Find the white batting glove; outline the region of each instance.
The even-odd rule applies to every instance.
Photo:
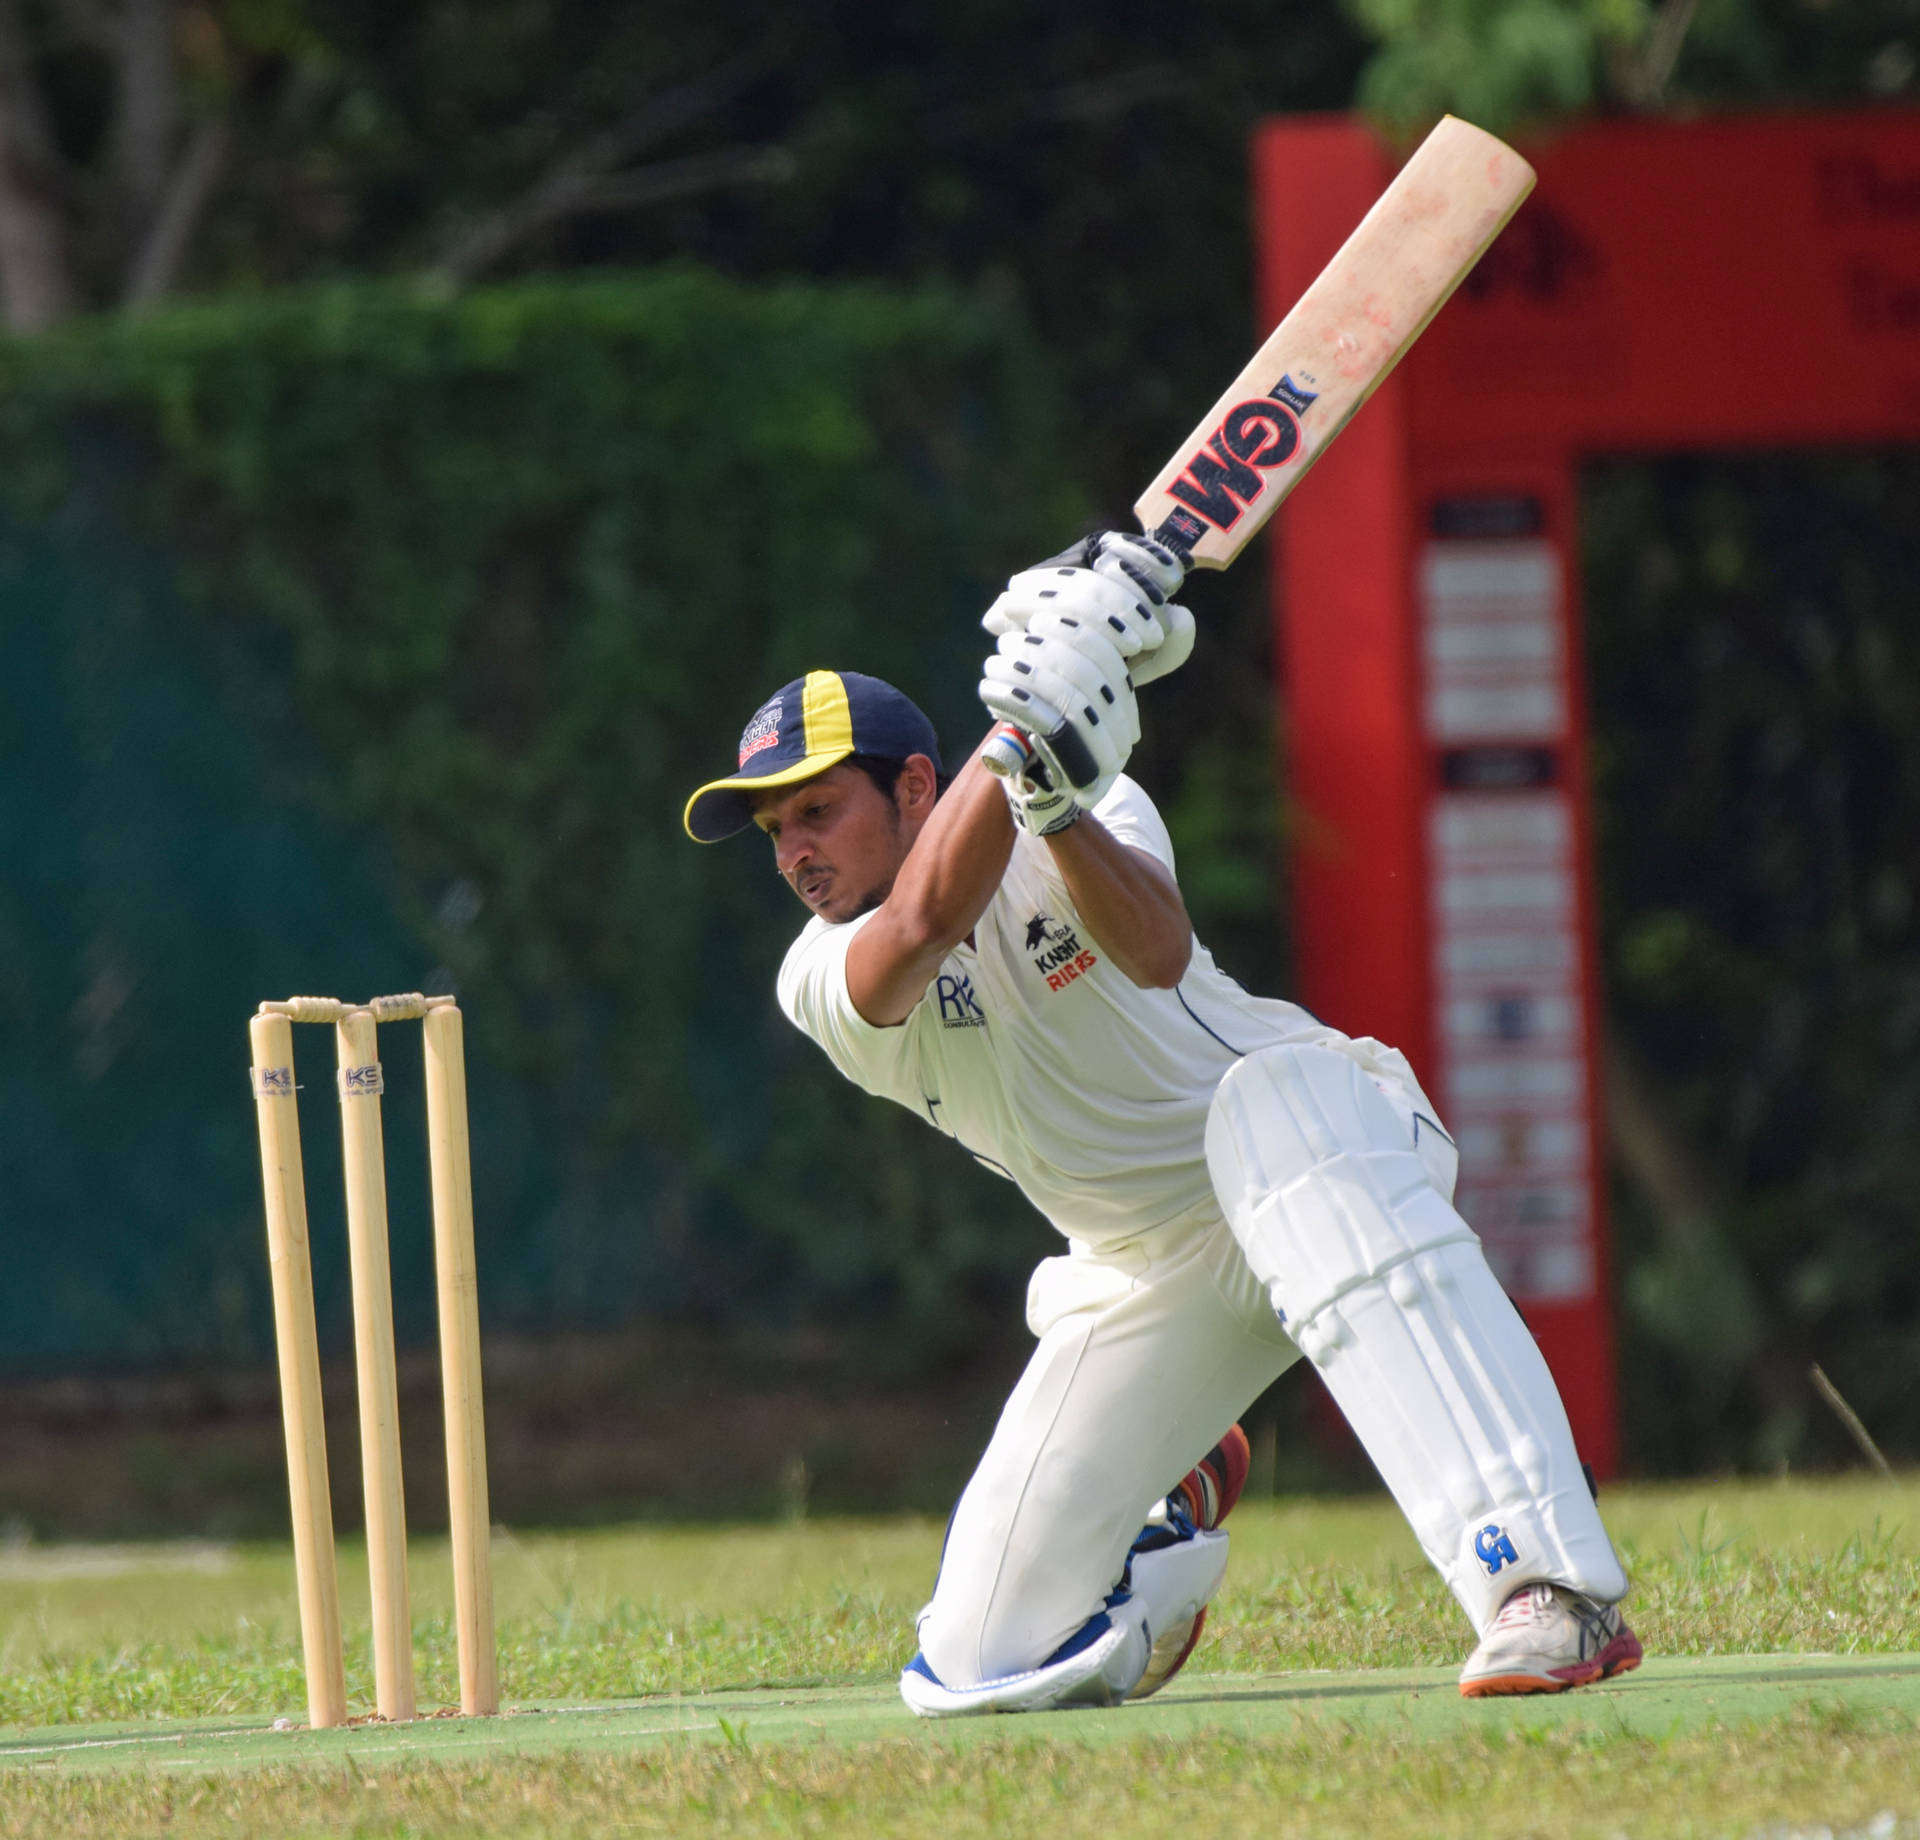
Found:
[[[1193,647],[1194,625],[1190,612],[1170,601],[1184,577],[1184,567],[1171,550],[1150,537],[1108,531],[1088,538],[1057,557],[1017,575],[983,617],[982,626],[996,637],[1025,628],[1038,610],[1072,608],[1085,617],[1105,621],[1111,639],[1128,663],[1135,686],[1164,675],[1185,661]]]
[[[1055,787],[1066,788],[1074,784],[1047,739],[1063,728],[1072,731],[1093,766],[1093,778],[1073,788],[1082,804],[1094,804],[1112,784],[1139,737],[1138,711],[1124,661],[1101,632],[1075,616],[1043,609],[1027,630],[1004,633],[984,667],[978,695],[991,714],[1030,735]]]
[[[1146,648],[1129,666],[1136,688],[1170,673],[1189,659],[1195,640],[1195,624],[1190,611],[1172,601],[1185,579],[1186,567],[1172,551],[1151,536],[1121,532],[1102,532],[1089,541],[1091,567],[1099,573],[1134,586],[1151,607],[1162,634],[1160,644]]]
[[[1101,629],[1108,642],[1121,657],[1129,660],[1159,645],[1165,636],[1151,605],[1130,582],[1119,582],[1083,566],[1050,562],[1015,575],[981,620],[982,627],[997,638],[1024,632],[1042,613],[1064,612]]]
[[[1158,604],[1178,594],[1188,572],[1187,563],[1154,535],[1124,531],[1096,532],[1088,541],[1089,565],[1106,573],[1122,572]]]

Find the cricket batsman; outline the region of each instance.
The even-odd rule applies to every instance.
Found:
[[[1313,1362],[1472,1625],[1477,1640],[1459,1678],[1466,1696],[1563,1691],[1636,1666],[1643,1651],[1616,1607],[1628,1583],[1597,1513],[1550,1371],[1452,1202],[1456,1151],[1403,1056],[1373,1039],[1346,1037],[1291,1003],[1251,996],[1218,969],[1191,929],[1163,820],[1124,768],[1139,733],[1136,688],[1184,662],[1194,641],[1177,557],[1153,539],[1108,532],[1014,578],[982,622],[996,640],[979,691],[995,726],[983,748],[1065,733],[1099,769],[1079,791],[1044,753],[1026,774],[996,778],[977,750],[948,782],[932,725],[897,688],[852,672],[815,671],[777,691],[747,722],[734,773],[700,787],[684,810],[689,835],[706,843],[757,825],[810,919],[787,954],[776,987],[785,1013],[862,1089],[906,1106],[1021,1189],[1066,1242],[1032,1274],[1026,1316],[1038,1344],[956,1509],[901,1694],[921,1716],[1114,1704],[1156,1691],[1189,1657],[1227,1562],[1223,1521],[1245,1481],[1247,1444],[1235,1420],[1302,1353]]]

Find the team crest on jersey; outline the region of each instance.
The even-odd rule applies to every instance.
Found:
[[[1027,923],[1025,945],[1035,965],[1044,977],[1050,990],[1060,991],[1098,963],[1097,954],[1083,947],[1073,927],[1037,912]]]
[[[782,698],[778,694],[753,715],[742,735],[737,765],[741,770],[754,755],[779,743],[782,712]]]

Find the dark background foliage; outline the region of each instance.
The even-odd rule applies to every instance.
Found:
[[[1261,114],[1366,105],[1402,134],[1449,106],[1522,134],[1582,113],[1793,104],[1911,107],[1920,30],[1914,0],[1362,0],[1163,8],[1082,0],[546,5],[510,0],[130,0],[0,7],[0,485],[0,977],[10,1054],[0,1088],[0,1363],[16,1369],[259,1359],[264,1291],[237,1018],[266,992],[457,981],[472,1010],[492,1320],[561,1330],[675,1316],[699,1334],[812,1322],[852,1334],[854,1373],[942,1372],[1018,1316],[1018,1275],[1045,1238],[1010,1193],[830,1077],[772,1013],[767,980],[788,924],[752,846],[697,852],[676,836],[677,804],[768,687],[829,655],[900,677],[960,746],[971,723],[977,611],[1006,571],[1125,510],[1253,335],[1244,147]],[[1915,488],[1910,454],[1621,460],[1590,478],[1586,556],[1629,1451],[1645,1469],[1828,1459],[1844,1450],[1799,1379],[1820,1358],[1895,1450],[1915,1449],[1912,866]],[[1265,581],[1255,566],[1195,587],[1205,643],[1152,698],[1138,769],[1169,812],[1201,931],[1244,982],[1283,991],[1289,979]],[[316,1105],[306,1135],[320,1193],[332,1126]],[[412,1151],[404,1090],[390,1104],[396,1171]]]
[[[0,476],[12,486],[6,568],[8,786],[19,855],[48,880],[0,891],[21,1044],[4,1077],[11,1207],[68,1223],[65,1234],[5,1236],[8,1360],[260,1352],[267,1346],[239,1059],[242,1020],[263,992],[457,986],[491,1075],[477,1094],[491,1317],[500,1324],[617,1323],[644,1311],[857,1321],[874,1356],[928,1359],[965,1342],[969,1280],[1012,1281],[1036,1241],[988,1226],[1025,1212],[906,1117],[876,1119],[771,1009],[772,973],[802,914],[775,890],[756,839],[706,851],[685,840],[678,815],[691,786],[730,764],[737,731],[761,695],[824,659],[857,660],[921,695],[957,752],[971,744],[976,617],[1005,558],[1032,554],[1077,527],[1082,502],[1054,468],[1053,391],[1015,314],[954,290],[739,286],[688,268],[612,283],[520,284],[436,305],[387,288],[327,289],[64,331],[13,357],[0,416]],[[332,1120],[313,1106],[305,1136],[325,1147]],[[427,1286],[403,1283],[419,1329]],[[409,1169],[404,1122],[389,1162]]]
[[[1586,546],[1600,876],[1621,1181],[1618,1194],[1635,1451],[1652,1468],[1773,1464],[1844,1445],[1802,1380],[1817,1359],[1869,1422],[1906,1449],[1920,1387],[1920,1272],[1913,1232],[1920,1187],[1920,960],[1914,839],[1920,827],[1920,457],[1909,452],[1651,460],[1597,468],[1588,480]]]

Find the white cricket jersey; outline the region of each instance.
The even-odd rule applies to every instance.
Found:
[[[777,981],[781,1008],[857,1086],[911,1108],[1016,1184],[1061,1233],[1096,1246],[1134,1235],[1212,1201],[1203,1140],[1209,1101],[1226,1070],[1247,1052],[1289,1041],[1350,1051],[1375,1077],[1403,1083],[1411,1100],[1420,1092],[1403,1057],[1371,1039],[1351,1040],[1289,1002],[1252,997],[1218,968],[1196,938],[1189,967],[1177,989],[1141,989],[1112,962],[1076,912],[1047,844],[1022,832],[1002,881],[967,943],[955,947],[904,1024],[878,1028],[860,1016],[848,996],[844,966],[850,942],[871,915],[840,925],[815,916],[790,948]],[[1119,840],[1174,868],[1171,840],[1151,800],[1136,783],[1121,775],[1094,813]]]

